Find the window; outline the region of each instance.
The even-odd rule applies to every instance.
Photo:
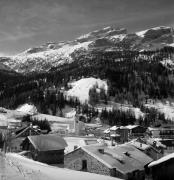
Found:
[[[82,171],[87,171],[87,160],[82,160]]]

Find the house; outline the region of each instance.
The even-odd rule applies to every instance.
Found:
[[[71,108],[67,106],[62,110],[63,116],[63,117],[68,118],[74,118],[76,114],[76,109],[75,108]]]
[[[159,158],[163,157],[163,151],[160,149],[156,148],[156,147],[151,145],[140,139],[135,139],[137,140],[134,140],[130,142],[129,143],[134,146],[138,149],[143,152],[149,156],[154,160],[161,159]]]
[[[39,135],[41,134],[39,130],[34,126],[30,125],[28,126],[22,127],[18,129],[12,134],[11,141],[9,145],[9,151],[15,152],[19,152],[23,149],[21,149],[21,144],[26,137],[32,135]]]
[[[11,119],[7,119],[8,125],[8,129],[14,129],[19,128],[23,125],[22,124],[21,120],[20,120],[13,118],[9,118]]]
[[[106,139],[110,139],[110,128],[106,129],[104,131],[104,138]]]
[[[143,137],[146,131],[146,128],[139,125],[126,125],[128,126],[124,126],[128,129],[129,135],[129,137],[130,139],[139,137]]]
[[[138,125],[129,125],[125,126],[114,126],[109,129],[106,131],[104,131],[105,138],[106,137],[110,136],[110,138],[111,140],[116,142],[117,143],[123,143],[127,142],[131,139],[139,137],[143,137],[146,131],[146,128],[143,127]]]
[[[149,173],[149,179],[156,180],[173,180],[174,174],[174,153],[170,154],[159,159],[159,160],[152,162],[148,165]]]
[[[29,136],[22,142],[21,147],[22,145],[22,150],[26,151],[30,151],[31,155],[32,158],[37,161],[49,164],[63,164],[64,162],[64,150],[67,145],[66,141],[61,137],[56,135],[49,134],[47,135]]]
[[[93,173],[105,175],[131,180],[143,180],[145,177],[145,167],[154,160],[133,146],[129,144],[125,144],[116,146],[115,147],[109,146],[107,146],[101,143],[102,144],[90,145],[78,148],[71,152],[65,155],[64,162],[65,167],[71,169],[80,171],[84,171]]]
[[[157,128],[149,127],[147,130],[147,134],[149,137],[158,141],[164,145],[166,146],[165,154],[166,153],[172,153],[174,150],[174,127],[170,126],[172,127],[165,126],[167,127],[161,127]]]

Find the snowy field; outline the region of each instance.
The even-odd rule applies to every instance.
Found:
[[[103,80],[99,79],[97,79],[92,77],[90,78],[84,78],[77,81],[71,83],[72,89],[69,90],[65,92],[65,95],[68,97],[77,97],[80,101],[81,102],[83,103],[88,102],[89,98],[89,90],[95,86],[96,84],[98,87],[98,89],[96,90],[100,91],[100,88],[104,88],[106,92],[108,89],[107,82]]]
[[[51,166],[38,162],[37,162],[14,153],[10,153],[6,154],[6,161],[12,166],[8,168],[14,169],[16,170],[16,175],[14,174],[14,179],[12,180],[21,180],[21,178],[19,179],[15,179],[15,176],[17,175],[22,175],[19,177],[23,176],[23,180],[27,179],[28,180],[74,180],[82,179],[85,180],[116,180],[119,178],[113,178],[108,176],[98,175],[96,174],[83,172],[70,170]],[[11,180],[13,179],[9,179],[4,176],[6,180]]]
[[[148,103],[144,105],[149,108],[153,108],[157,109],[160,113],[164,113],[166,119],[167,118],[171,120],[174,121],[174,102],[170,103],[166,101],[166,103],[163,103],[159,101],[154,103]]]

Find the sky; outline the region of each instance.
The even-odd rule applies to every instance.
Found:
[[[57,42],[67,40],[72,40],[81,35],[89,32],[98,29],[111,25],[115,27],[125,27],[130,32],[138,31],[152,27],[164,25],[174,27],[174,0],[0,0],[0,56],[17,54],[29,48],[41,45],[47,42]]]

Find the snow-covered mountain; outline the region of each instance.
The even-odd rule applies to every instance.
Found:
[[[124,49],[141,50],[146,50],[159,48],[173,43],[173,28],[169,27],[161,26],[162,27],[157,27],[134,33],[127,33],[127,30],[124,28],[120,28],[106,27],[102,29],[94,31],[79,37],[73,41],[62,42],[56,43],[53,42],[47,43],[38,47],[31,48],[15,56],[7,58],[3,58],[3,61],[0,60],[0,62],[9,67],[17,72],[23,73],[38,72],[42,72],[49,71],[51,68],[60,66],[61,65],[73,62],[76,54],[98,50],[99,49],[104,51],[111,50],[120,50]]]

